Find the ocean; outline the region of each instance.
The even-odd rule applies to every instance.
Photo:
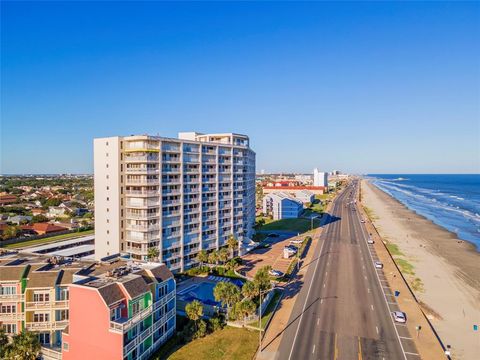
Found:
[[[425,217],[442,227],[457,234],[458,238],[469,241],[475,245],[480,252],[480,175],[476,174],[468,175],[387,174],[369,174],[366,178],[370,179],[377,187],[401,202],[408,208]]]

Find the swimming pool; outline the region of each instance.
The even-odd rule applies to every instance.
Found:
[[[184,289],[177,293],[177,297],[181,300],[188,302],[190,302],[194,300],[198,300],[204,304],[212,306],[222,307],[221,302],[216,301],[214,296],[213,291],[215,287],[219,281],[207,281],[201,282],[197,284],[192,285]],[[240,287],[242,286],[243,282],[237,279],[223,279],[220,281],[229,281]]]

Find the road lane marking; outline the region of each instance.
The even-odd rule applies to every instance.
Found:
[[[389,315],[392,324],[398,339],[399,344],[404,356],[403,356],[405,360],[407,360],[407,357],[402,342],[398,337],[400,336],[391,315]],[[377,275],[378,284],[381,285],[380,279],[380,275],[385,276],[384,275],[383,273],[379,274],[379,273],[380,272],[375,271],[376,277]],[[362,225],[361,227],[361,231],[364,238],[366,238],[365,231],[366,231],[364,227]],[[369,254],[373,264],[373,258],[371,250],[367,247],[369,250]],[[382,290],[382,292],[384,295],[385,304],[387,302],[387,298],[385,294]],[[359,222],[358,214],[357,212],[357,219]],[[388,304],[386,304],[386,305],[388,309]]]
[[[409,337],[405,337],[401,336],[398,338],[409,340],[413,340],[413,339]]]
[[[323,304],[323,299],[321,299],[321,304]]]
[[[317,261],[310,283],[309,289],[308,289],[301,315],[293,341],[292,347],[289,355],[289,359],[291,359],[292,355],[295,346],[297,335],[298,337],[298,332],[300,327],[307,304],[307,300],[308,300],[311,289],[314,282],[315,277],[320,261]],[[321,256],[324,244],[325,244],[326,240],[325,239],[322,243],[319,253],[319,256]]]
[[[379,334],[379,331],[378,326],[375,327],[376,329],[377,334]]]
[[[371,310],[373,311],[374,310],[374,306],[372,304],[371,306]]]
[[[368,293],[370,293],[370,288],[366,289],[368,290]]]
[[[420,356],[418,353],[406,352],[405,353],[405,354],[417,356]]]
[[[313,346],[312,355],[315,351],[315,343]]]
[[[325,289],[326,284],[324,282],[323,286]]]
[[[318,318],[317,321],[317,327],[319,324],[320,318]]]

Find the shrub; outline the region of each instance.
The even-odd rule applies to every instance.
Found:
[[[224,325],[225,325],[224,320],[224,318],[220,316],[216,316],[209,319],[209,329],[212,333],[213,332],[223,329]]]
[[[203,320],[198,321],[197,327],[197,331],[194,333],[193,338],[195,339],[205,337],[207,333],[207,326],[206,322],[202,319]]]

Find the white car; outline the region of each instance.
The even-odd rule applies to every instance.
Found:
[[[362,218],[361,223],[365,223],[365,220],[363,219]]]
[[[368,238],[367,243],[370,244],[374,244],[374,240],[372,238]]]
[[[392,313],[393,317],[395,322],[402,323],[406,323],[406,314],[404,312],[398,311],[396,311]]]
[[[270,275],[276,277],[280,277],[284,275],[284,273],[278,270],[271,269],[269,272]]]
[[[379,269],[383,269],[383,263],[382,263],[379,261],[374,261],[375,268]]]

